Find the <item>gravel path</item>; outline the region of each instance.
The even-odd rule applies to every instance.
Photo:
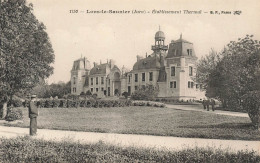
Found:
[[[55,141],[68,140],[83,143],[96,143],[102,141],[105,143],[120,146],[127,147],[131,146],[138,147],[144,147],[160,149],[177,150],[184,149],[188,147],[190,148],[197,147],[212,147],[224,149],[229,149],[229,151],[234,152],[241,150],[252,150],[257,151],[260,155],[260,141],[253,141],[231,140],[205,139],[197,138],[187,138],[171,137],[161,136],[139,135],[122,134],[104,133],[82,132],[67,131],[55,130],[42,129],[38,129],[38,135],[32,137],[36,139],[41,139]],[[4,137],[9,138],[28,135],[30,129],[26,128],[0,126],[0,137]]]
[[[211,105],[210,107],[210,111],[204,110],[202,105],[174,105],[167,104],[166,107],[169,108],[180,110],[195,111],[203,112],[211,114],[215,114],[224,115],[240,117],[248,117],[248,114],[247,113],[233,112],[229,111],[215,110],[214,113],[211,109]]]

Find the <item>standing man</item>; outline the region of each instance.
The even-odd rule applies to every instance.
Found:
[[[216,110],[215,109],[215,105],[214,107],[215,103],[215,101],[216,100],[212,99],[211,100],[212,111]]]
[[[203,108],[205,111],[206,109],[206,100],[204,98],[202,102]]]
[[[208,112],[209,110],[210,100],[208,98],[205,103],[206,103],[206,106]]]
[[[38,109],[36,105],[35,104],[36,95],[33,95],[32,94],[31,99],[29,103],[29,110],[30,126],[30,135],[32,136],[36,135],[37,131],[37,123]]]

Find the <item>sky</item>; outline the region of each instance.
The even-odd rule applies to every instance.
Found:
[[[78,59],[82,56],[88,58],[93,68],[93,62],[104,63],[109,59],[115,60],[115,64],[120,67],[124,66],[131,70],[136,60],[137,55],[145,56],[152,53],[151,47],[154,43],[154,34],[160,29],[165,33],[165,45],[169,44],[173,40],[177,40],[182,33],[182,38],[193,43],[196,56],[199,58],[208,54],[211,48],[217,51],[221,51],[230,41],[235,41],[239,38],[243,38],[248,34],[253,34],[255,39],[260,40],[260,0],[196,0],[122,0],[27,0],[28,3],[32,3],[34,7],[34,13],[39,21],[44,23],[55,53],[54,74],[47,79],[48,84],[61,82],[62,81],[67,82],[70,80],[70,70],[72,69],[73,61]],[[87,10],[91,11],[102,10],[121,10],[130,11],[130,14],[94,14],[86,13]],[[181,11],[181,14],[152,14],[153,10]],[[210,14],[210,11],[227,11],[232,14]],[[183,10],[196,11],[201,11],[201,14],[185,14]],[[132,10],[145,11],[145,14],[133,14]],[[241,15],[234,15],[233,11],[241,11]],[[78,13],[71,13],[70,10],[78,10]]]

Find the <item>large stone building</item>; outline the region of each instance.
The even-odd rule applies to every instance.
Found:
[[[204,97],[204,92],[200,91],[200,85],[193,82],[193,78],[196,74],[196,62],[197,58],[192,43],[183,39],[182,38],[182,34],[178,40],[172,40],[169,45],[165,45],[165,36],[163,32],[159,30],[155,35],[155,42],[152,46],[153,53],[144,57],[137,56],[137,61],[134,65],[131,71],[127,72],[124,68],[120,70],[115,64],[113,60],[107,61],[107,63],[101,64],[94,63],[94,65],[91,69],[90,63],[85,57],[75,61],[71,73],[71,90],[72,94],[79,94],[82,92],[90,91],[97,94],[99,97],[106,96],[112,96],[121,94],[124,92],[132,93],[141,87],[145,87],[147,85],[153,85],[159,88],[159,92],[158,97],[181,99],[187,100],[190,99],[199,99]]]

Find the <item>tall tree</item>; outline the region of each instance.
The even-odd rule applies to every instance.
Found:
[[[1,97],[6,97],[11,98],[15,93],[26,89],[30,89],[34,87],[40,80],[49,77],[53,72],[53,68],[51,65],[54,61],[54,52],[47,33],[46,28],[43,23],[39,22],[33,13],[33,5],[31,4],[27,5],[25,0],[4,0],[1,4],[0,15],[0,26],[1,42],[0,46],[1,50],[0,61],[0,91]]]
[[[249,114],[252,121],[252,114],[258,115],[260,125],[260,101],[256,97],[260,96],[260,45],[259,41],[253,39],[253,35],[247,35],[245,38],[241,39],[239,37],[238,41],[231,41],[223,51],[219,60],[216,65],[213,69],[205,70],[205,65],[203,68],[202,64],[197,64],[199,65],[198,70],[199,72],[202,68],[209,74],[203,82],[206,86],[206,92],[210,92],[210,95],[219,99],[226,104],[230,108],[234,110],[242,109],[247,110]],[[242,105],[243,97],[248,94],[247,99],[252,105],[248,107],[250,105]],[[203,64],[203,59],[198,62]],[[257,111],[254,110],[257,108]]]

